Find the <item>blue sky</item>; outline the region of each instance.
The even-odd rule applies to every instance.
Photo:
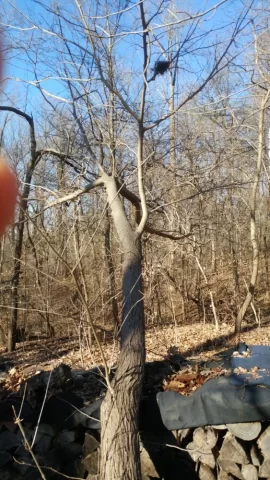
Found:
[[[232,17],[236,18],[243,5],[240,0],[225,2],[216,12],[207,15],[205,25],[208,28],[216,29],[225,23],[231,21]],[[26,16],[34,20],[36,19],[39,23],[48,22],[48,28],[53,22],[49,15],[39,4],[32,0],[17,0],[15,4]],[[32,72],[28,65],[26,55],[22,61],[17,56],[8,62],[6,69],[6,74],[11,77],[16,77],[26,81],[31,81],[35,80]],[[131,54],[132,48],[138,40],[136,36],[129,36],[128,38],[121,41],[118,46],[118,51],[122,57],[122,61],[127,65],[129,61],[139,65],[136,55],[140,56],[140,46],[137,51],[133,49],[132,56]],[[25,96],[24,89],[27,88],[27,101],[31,103],[34,107],[36,102],[40,99],[40,95],[35,87],[29,87],[25,83],[21,85],[16,83],[16,89],[20,94],[21,97]],[[49,93],[65,96],[62,85],[57,80],[51,79],[47,79],[42,85]],[[205,2],[195,0],[191,3],[193,7],[192,10],[198,11],[207,10],[217,3],[212,0]],[[52,63],[56,63],[56,56],[49,43],[46,46],[46,54]],[[39,60],[38,65],[40,72],[44,71],[44,75],[55,75],[55,72],[50,71],[50,68],[43,64]],[[195,62],[195,57],[189,56],[190,68],[197,69]],[[10,81],[6,86],[7,90],[14,89],[13,82]],[[72,8],[73,2],[64,2],[61,0],[60,3]],[[48,0],[43,0],[44,6],[49,6],[51,2]],[[210,59],[201,57],[202,64]],[[182,75],[192,75],[189,73],[184,73],[184,63]],[[213,33],[213,38],[220,33]],[[168,2],[168,7],[171,8],[171,2]],[[188,72],[188,66],[185,65],[186,72]],[[226,30],[221,34],[226,36]],[[12,34],[17,35],[15,29]],[[200,26],[204,29],[204,23]],[[61,70],[61,64],[58,69]],[[6,8],[8,10],[8,2]],[[17,23],[18,27],[21,24]],[[153,56],[154,59],[158,57]]]

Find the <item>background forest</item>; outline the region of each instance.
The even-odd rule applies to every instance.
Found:
[[[189,2],[183,7],[174,2],[145,3],[146,29],[141,26],[138,5],[128,2],[85,2],[85,12],[77,1],[53,4],[29,0],[16,6],[8,2],[1,7],[8,81],[2,94],[1,147],[12,168],[17,172],[24,204],[16,223],[1,241],[0,278],[2,344],[6,343],[8,326],[16,324],[26,329],[28,335],[79,335],[82,342],[92,342],[91,322],[107,331],[117,329],[121,307],[121,278],[122,250],[112,222],[106,192],[89,187],[98,177],[98,161],[109,174],[113,173],[122,187],[121,201],[130,224],[135,225],[140,215],[137,156],[138,132],[136,125],[141,105],[141,90],[145,85],[144,114],[145,131],[142,163],[148,218],[142,242],[145,313],[146,326],[188,324],[203,320],[217,326],[223,322],[234,322],[248,290],[254,257],[254,245],[250,238],[250,218],[256,213],[256,237],[259,257],[258,288],[247,313],[247,320],[267,321],[269,301],[269,123],[268,116],[269,60],[268,5],[225,1],[218,5]],[[87,36],[86,22],[92,32],[97,32],[94,40]],[[260,133],[260,114],[264,108],[264,127]],[[251,206],[255,182],[257,203]],[[261,147],[264,152],[258,169],[258,154]],[[159,73],[158,62],[163,62],[164,71]],[[9,349],[15,348],[10,338]],[[259,143],[263,133],[263,148]]]

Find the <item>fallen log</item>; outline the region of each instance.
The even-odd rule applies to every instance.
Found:
[[[95,475],[97,475],[99,472],[99,455],[98,451],[94,451],[86,456],[82,461],[86,468],[87,468],[88,474]]]
[[[219,458],[218,460],[218,464],[221,470],[227,473],[232,475],[240,480],[243,480],[243,477],[240,470],[239,466],[234,462],[230,460],[223,460]]]
[[[199,474],[199,479],[202,480],[216,480],[216,477],[214,472],[209,466],[202,464],[200,465]]]
[[[157,472],[153,462],[151,459],[149,454],[140,441],[140,457],[142,473],[152,478],[159,478],[159,476]]]
[[[205,450],[205,451],[212,450],[216,445],[218,438],[217,432],[211,427],[199,427],[194,430],[193,437],[193,441],[198,447],[199,448]]]
[[[220,471],[218,475],[218,480],[234,480],[233,476],[223,471]]]
[[[269,478],[270,476],[270,459],[265,459],[263,463],[259,469],[259,475],[257,475],[261,478]]]
[[[254,465],[250,464],[248,465],[246,465],[242,466],[241,472],[244,479],[245,480],[258,480],[258,473],[257,469]]]
[[[220,451],[219,459],[234,462],[238,464],[245,465],[250,463],[247,455],[246,452],[238,440],[233,436],[231,432],[227,432],[224,438],[223,444],[222,445]]]
[[[172,432],[176,439],[178,445],[181,445],[184,440],[188,437],[192,430],[191,428],[185,428],[187,429],[176,430]]]
[[[216,463],[215,458],[211,450],[204,450],[202,447],[200,450],[195,442],[190,442],[187,446],[187,451],[190,456],[195,463],[199,461],[203,464],[208,466],[213,469],[214,468],[215,468]]]
[[[260,453],[256,444],[253,444],[250,449],[250,455],[252,463],[255,466],[260,467],[260,466],[262,462],[262,457]]]
[[[265,431],[261,434],[257,441],[257,443],[260,449],[262,454],[263,454],[264,458],[266,458],[270,457],[270,426],[268,426]]]
[[[228,424],[227,423],[227,427],[230,432],[236,437],[246,441],[250,441],[256,439],[260,433],[261,431],[261,423],[259,422],[252,422],[248,423]]]

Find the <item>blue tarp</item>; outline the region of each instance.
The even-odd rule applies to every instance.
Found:
[[[239,347],[237,356],[227,357],[226,368],[231,367],[228,375],[207,381],[202,387],[189,396],[185,396],[173,391],[159,392],[156,397],[163,423],[167,429],[172,430],[201,426],[257,421],[270,419],[270,346],[247,346],[243,343]],[[242,373],[240,368],[245,369]]]

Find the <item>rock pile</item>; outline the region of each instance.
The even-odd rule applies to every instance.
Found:
[[[0,403],[0,480],[40,480],[41,475],[35,464],[34,456],[47,480],[68,478],[98,480],[100,435],[100,408],[104,392],[104,383],[98,379],[96,370],[85,372],[72,372],[68,367],[59,365],[52,373],[41,372],[29,380],[27,390],[22,386],[17,394],[2,396]],[[142,480],[162,479],[167,480],[231,480],[235,479],[246,480],[270,479],[270,422],[259,422],[191,428],[174,432],[167,430],[162,423],[155,395],[150,393],[142,403],[140,415]],[[88,386],[95,395],[96,401],[87,402]],[[14,420],[15,416],[21,420],[24,434]],[[42,406],[46,388],[47,392],[46,403]],[[31,447],[33,456],[27,447],[27,441]]]
[[[40,480],[41,475],[36,466],[33,457],[26,445],[26,439],[37,461],[47,480],[54,479],[64,479],[64,475],[81,479],[98,480],[99,464],[100,426],[99,414],[101,399],[86,407],[79,409],[73,404],[80,404],[79,396],[63,394],[59,397],[54,396],[50,398],[45,406],[41,421],[36,428],[36,423],[38,419],[38,411],[31,412],[26,402],[20,416],[25,438],[15,422],[11,420],[4,420],[0,422],[0,464],[1,480]],[[142,463],[144,467],[143,480],[150,480],[149,472],[152,478],[159,478],[154,466],[145,448],[141,445]],[[18,403],[13,400],[5,400],[5,411],[10,413],[14,408],[18,413]],[[49,422],[44,424],[43,416]]]

